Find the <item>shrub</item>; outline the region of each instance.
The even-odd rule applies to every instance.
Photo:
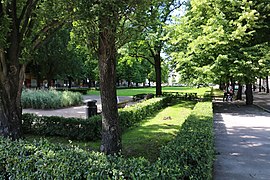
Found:
[[[196,105],[192,113],[183,125],[175,139],[171,141],[168,145],[162,148],[159,160],[152,164],[143,158],[134,158],[126,159],[120,156],[105,156],[104,154],[96,152],[89,152],[73,146],[64,146],[52,144],[44,140],[36,141],[32,143],[21,141],[11,141],[0,137],[0,179],[212,179],[212,174],[213,156],[214,152],[213,147],[213,133],[212,110],[210,102],[204,102]]]
[[[167,104],[166,98],[153,98],[148,100],[147,100],[137,104],[136,105],[127,107],[119,110],[119,116],[121,129],[124,130],[130,127],[148,117],[152,115],[159,110],[168,105]]]
[[[197,93],[193,93],[177,92],[164,92],[163,95],[164,96],[168,97],[172,99],[176,98],[184,100],[197,100],[198,98]]]
[[[140,158],[124,159],[123,157],[111,156],[105,156],[104,154],[96,152],[90,152],[74,147],[67,147],[52,144],[44,140],[37,141],[33,143],[30,143],[23,141],[12,142],[12,141],[0,138],[0,179],[123,179],[130,178],[149,179],[149,172],[150,164],[147,160]]]
[[[38,116],[34,114],[29,114],[25,113],[27,114],[23,114],[23,129],[24,133],[40,135],[49,136],[55,136],[68,137],[69,139],[86,140],[96,140],[100,138],[101,136],[100,131],[101,133],[101,116],[97,115],[87,119],[75,118],[67,118],[56,116]]]
[[[68,91],[60,92],[53,90],[32,90],[26,89],[28,90],[23,90],[22,95],[21,101],[23,109],[24,108],[45,109],[53,109],[78,105],[82,104],[82,97],[80,93],[76,92],[70,92]]]

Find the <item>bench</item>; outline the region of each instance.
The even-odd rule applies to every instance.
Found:
[[[127,104],[131,101],[128,100],[126,101],[125,101],[117,103],[117,107],[119,108],[123,108],[127,106]]]

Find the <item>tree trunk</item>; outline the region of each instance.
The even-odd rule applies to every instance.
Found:
[[[119,123],[118,116],[117,102],[116,89],[116,53],[115,38],[117,22],[117,17],[116,12],[113,12],[112,15],[108,14],[100,14],[99,19],[99,48],[98,52],[99,56],[100,85],[100,90],[102,106],[102,140],[101,151],[107,154],[113,154],[118,153],[121,149],[121,136]]]
[[[243,87],[240,83],[238,88],[236,100],[242,100],[242,89]]]
[[[260,93],[262,88],[261,85],[261,78],[259,78],[259,91]]]
[[[223,84],[220,78],[219,85],[219,89],[222,90],[223,90]]]
[[[253,95],[252,88],[252,84],[247,84],[246,87],[246,105],[252,105],[253,103]]]
[[[161,77],[161,62],[160,51],[158,51],[156,55],[155,53],[154,61],[155,59],[155,66],[156,82],[156,95],[157,97],[162,95]]]
[[[15,44],[11,44],[7,52],[5,53],[4,49],[0,49],[0,136],[9,137],[15,140],[22,136],[22,127],[21,129],[22,123],[21,118],[22,114],[21,101],[21,95],[24,77],[25,67],[24,65],[20,65],[19,62],[18,52],[19,50],[14,41],[10,41]]]
[[[52,85],[52,77],[49,75],[48,74],[46,78],[48,82],[48,84],[47,88],[50,89]]]
[[[269,83],[268,74],[266,77],[266,92],[269,93]]]

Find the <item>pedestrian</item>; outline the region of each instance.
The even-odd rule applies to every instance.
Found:
[[[227,93],[228,95],[226,85],[225,88],[223,90],[224,93],[223,100],[224,103],[225,98],[227,102]]]
[[[227,89],[227,101],[230,101],[228,100],[232,101],[233,95],[233,87],[230,85],[232,84],[230,84]]]

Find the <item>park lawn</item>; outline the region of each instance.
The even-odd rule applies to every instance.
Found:
[[[212,89],[209,87],[203,87],[199,88],[193,87],[162,87],[162,92],[175,92],[192,93],[198,93],[196,94],[200,96],[204,95],[205,91],[209,91]],[[142,93],[148,94],[150,93],[155,94],[156,89],[154,88],[156,87],[147,87],[145,88],[133,88],[121,89],[117,89],[117,96],[133,96],[137,94],[144,94]],[[89,93],[87,94],[92,95],[100,95],[100,92],[97,90],[91,90],[87,92]]]
[[[176,134],[179,130],[182,124],[191,112],[196,102],[188,101],[184,101],[174,106],[170,106],[158,112],[152,117],[146,119],[136,126],[128,130],[123,134],[122,139],[123,150],[122,152],[125,157],[139,157],[141,156],[153,162],[159,157],[159,148],[164,145],[165,145],[174,138]],[[98,151],[101,144],[100,140],[95,142],[91,141],[87,142],[83,141],[72,140],[72,141],[67,138],[61,137],[44,137],[33,135],[26,135],[26,140],[32,142],[41,138],[46,138],[49,142],[59,144],[70,146],[77,146],[83,149],[90,150]]]
[[[125,157],[144,157],[152,162],[156,160],[159,156],[160,148],[165,145],[175,137],[180,128],[182,124],[190,114],[196,102],[186,101],[173,106],[170,106],[162,110],[153,117],[148,118],[144,121],[137,127],[135,127],[123,134],[122,139],[123,148],[123,152],[122,152]]]

